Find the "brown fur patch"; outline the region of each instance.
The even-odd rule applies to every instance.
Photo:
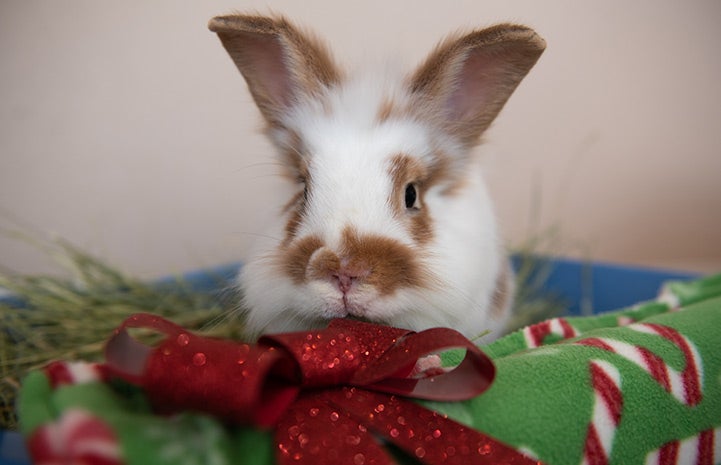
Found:
[[[351,228],[343,230],[341,248],[336,252],[324,248],[322,240],[314,235],[298,240],[287,248],[283,254],[282,265],[287,275],[298,285],[314,279],[332,281],[334,275],[344,273],[355,278],[360,285],[372,285],[380,295],[389,295],[401,288],[422,287],[429,284],[430,279],[417,257],[418,253],[409,247],[393,239],[377,235],[364,235]]]
[[[296,234],[296,232],[302,221],[306,206],[306,197],[311,185],[310,173],[307,158],[305,155],[305,146],[303,140],[297,132],[293,131],[285,131],[286,137],[282,141],[282,160],[283,174],[291,181],[303,187],[303,190],[297,192],[283,208],[283,212],[290,215],[285,228],[286,235],[285,240],[286,245]]]
[[[383,123],[387,121],[395,114],[399,111],[396,103],[389,97],[385,97],[381,103],[379,107],[377,112],[376,119],[379,123]]]
[[[331,280],[335,274],[338,274],[341,270],[341,262],[339,257],[329,249],[324,249],[313,256],[312,260],[309,261],[307,277],[310,279],[327,280]]]
[[[468,177],[465,171],[458,170],[458,166],[465,166],[465,163],[453,162],[450,156],[446,154],[442,151],[437,149],[435,155],[432,166],[429,170],[429,174],[427,182],[429,186],[438,185],[443,185],[442,195],[451,196],[456,195],[461,192],[468,181]]]
[[[442,185],[441,195],[457,195],[463,188],[468,178],[462,173],[453,170],[451,160],[449,156],[440,151],[436,151],[436,155],[430,165],[426,166],[419,160],[404,154],[399,154],[391,159],[389,173],[393,182],[392,194],[389,200],[397,217],[409,220],[409,230],[413,238],[420,244],[428,242],[432,236],[432,222],[430,214],[424,207],[424,198],[429,188],[438,185]],[[404,200],[405,189],[409,183],[415,184],[418,190],[420,209],[410,211],[405,207]]]
[[[297,284],[305,283],[307,279],[307,270],[309,261],[314,252],[324,245],[322,240],[316,236],[309,236],[299,240],[285,249],[283,253],[282,264],[283,268],[288,276]]]
[[[343,233],[343,244],[340,253],[342,261],[348,261],[342,265],[356,271],[362,270],[367,272],[367,276],[363,278],[363,282],[373,285],[381,295],[389,295],[401,288],[416,287],[422,287],[428,282],[428,277],[421,264],[417,259],[417,252],[405,245],[393,239],[376,235],[364,235],[351,228],[346,228]]]
[[[392,158],[389,169],[389,173],[393,182],[391,197],[389,201],[397,218],[406,222],[412,238],[419,244],[427,243],[432,237],[432,222],[429,211],[424,206],[424,199],[426,191],[430,186],[429,170],[419,160],[403,154],[399,154]],[[415,209],[407,209],[405,205],[405,191],[408,184],[415,184],[417,191],[419,207]]]

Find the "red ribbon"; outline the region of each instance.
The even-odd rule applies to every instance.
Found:
[[[231,423],[275,428],[278,464],[325,464],[382,465],[394,463],[392,456],[376,441],[378,435],[425,464],[535,464],[539,463],[494,439],[398,396],[444,401],[467,400],[489,388],[496,371],[490,359],[458,332],[444,328],[434,328],[419,333],[346,319],[332,321],[327,329],[265,336],[254,344],[199,337],[168,321],[150,314],[138,314],[130,317],[117,329],[107,344],[105,370],[143,388],[155,409],[163,413],[193,410],[211,414]],[[410,376],[419,358],[453,348],[465,348],[466,356],[454,370],[420,378]],[[127,334],[127,328],[147,328],[167,336],[155,349],[140,343]]]

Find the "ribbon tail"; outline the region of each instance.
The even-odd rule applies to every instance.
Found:
[[[276,426],[276,456],[278,465],[300,465],[331,464],[337,463],[361,465],[392,465],[397,463],[380,445],[367,428],[342,409],[324,400],[324,394],[301,396],[286,412]]]
[[[412,457],[427,465],[496,465],[500,463],[511,465],[543,465],[542,462],[532,459],[513,448],[491,437],[469,427],[460,424],[436,412],[427,409],[413,402],[390,395],[353,388],[347,388],[337,391],[327,391],[327,397],[331,405],[342,406],[345,412],[355,418],[363,425],[399,448]]]

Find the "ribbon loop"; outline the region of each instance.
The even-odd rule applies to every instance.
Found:
[[[491,360],[470,341],[456,331],[445,328],[434,328],[418,333],[411,333],[389,349],[383,355],[376,363],[361,367],[352,379],[351,384],[357,386],[365,386],[370,389],[422,399],[449,401],[467,400],[478,395],[489,387],[495,375],[495,368]],[[458,366],[447,372],[435,376],[413,379],[397,375],[399,367],[412,367],[419,358],[454,348],[464,348],[467,354]]]
[[[204,411],[230,422],[242,424],[254,424],[264,427],[272,426],[297,395],[299,387],[291,383],[280,382],[274,373],[287,374],[289,365],[288,360],[281,351],[273,347],[238,343],[231,341],[199,337],[168,321],[153,315],[141,313],[129,317],[115,332],[106,345],[104,369],[107,373],[143,387],[155,410],[160,413],[171,413],[183,410]],[[166,335],[166,339],[153,349],[133,339],[127,332],[127,328],[142,328],[155,330]]]

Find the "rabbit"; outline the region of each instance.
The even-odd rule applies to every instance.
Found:
[[[208,29],[215,32],[241,74],[267,126],[265,132],[276,149],[294,193],[276,221],[241,268],[238,279],[246,328],[249,334],[303,330],[323,326],[333,318],[351,318],[415,330],[441,326],[454,328],[471,339],[488,332],[489,341],[500,336],[509,320],[514,289],[514,277],[500,239],[493,208],[474,147],[545,48],[545,41],[529,27],[505,23],[452,36],[441,42],[414,71],[406,75],[383,72],[349,76],[338,67],[325,45],[281,16],[233,15],[211,18]]]

